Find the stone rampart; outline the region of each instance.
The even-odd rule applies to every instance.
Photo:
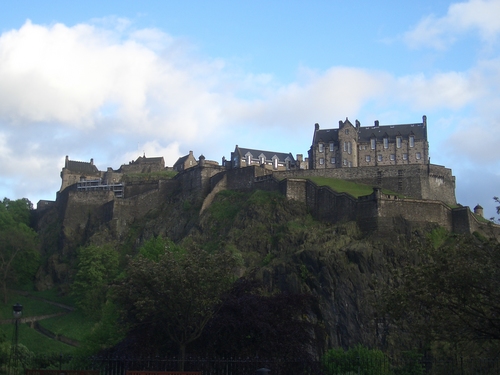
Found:
[[[456,204],[455,191],[455,179],[450,169],[436,165],[398,165],[396,166],[383,166],[348,168],[324,169],[298,170],[283,171],[273,172],[279,178],[297,178],[320,177],[329,177],[361,183],[376,187],[380,187],[410,197],[421,199],[427,199],[440,200],[448,204],[452,205]]]

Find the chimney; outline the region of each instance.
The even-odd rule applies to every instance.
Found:
[[[427,119],[426,115],[423,115],[422,119],[423,121],[423,126],[426,127],[427,125]]]
[[[360,126],[360,121],[356,119],[355,124],[357,129],[358,128],[359,130]]]
[[[375,120],[374,123],[374,125],[375,127],[379,127],[379,120]]]
[[[303,154],[297,154],[297,157],[296,155],[297,162],[301,163],[303,160]]]
[[[66,155],[65,160],[65,168],[67,168],[68,167],[69,157],[70,156]]]
[[[205,158],[203,154],[201,156],[200,154],[199,161],[199,166],[202,167],[205,165]]]
[[[318,123],[315,123],[315,131],[318,131],[320,127]]]
[[[94,161],[92,157],[90,160],[90,164],[93,165],[94,165]]]

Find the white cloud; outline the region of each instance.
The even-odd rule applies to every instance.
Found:
[[[488,44],[495,42],[500,32],[500,0],[470,0],[467,2],[456,3],[449,6],[446,16],[438,17],[431,15],[424,18],[411,30],[404,35],[404,39],[408,45],[414,48],[426,47],[440,50],[445,49],[451,45],[456,39],[464,33],[472,31],[477,32],[482,40]]]

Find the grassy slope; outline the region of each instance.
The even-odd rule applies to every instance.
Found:
[[[319,186],[327,186],[338,192],[344,192],[356,197],[369,195],[373,193],[373,188],[372,186],[339,179],[334,178],[318,177],[310,177],[309,180],[310,180]],[[403,197],[399,194],[386,189],[382,189],[383,193],[393,195],[397,195]]]
[[[76,310],[65,315],[38,321],[40,325],[45,328],[56,334],[63,335],[69,338],[77,340],[81,340],[89,333],[95,323],[90,321],[80,312]],[[19,329],[19,342],[25,345],[32,351],[37,354],[64,353],[68,354],[74,352],[74,347],[65,344],[59,341],[51,339],[41,334],[27,324],[20,324]],[[23,317],[28,317],[52,314],[63,312],[67,312],[67,310],[51,304],[12,292],[11,291],[7,304],[0,303],[0,319],[12,319],[12,305],[18,302],[23,306]],[[41,292],[30,292],[32,295],[55,302],[71,306],[73,302],[71,298],[58,296],[55,290]],[[12,340],[14,324],[5,324],[0,326],[0,334],[4,335],[7,341]]]

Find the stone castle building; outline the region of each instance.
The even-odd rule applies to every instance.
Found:
[[[209,206],[217,193],[225,189],[251,191],[256,189],[278,191],[290,199],[304,202],[314,217],[332,222],[354,220],[365,230],[392,230],[395,223],[403,221],[410,226],[440,225],[458,233],[478,231],[493,233],[496,238],[500,238],[500,227],[490,223],[484,223],[479,205],[473,214],[469,208],[457,205],[455,195],[455,178],[448,167],[430,164],[426,116],[421,123],[394,125],[380,125],[377,120],[372,127],[362,127],[357,120],[354,125],[347,119],[339,122],[339,129],[320,129],[316,123],[308,158],[304,160],[299,153],[295,159],[291,153],[236,147],[229,160],[223,159],[222,165],[206,160],[202,154],[197,161],[192,152],[178,159],[175,169],[166,167],[162,157],[152,158],[141,157],[115,170],[99,171],[91,158],[90,162],[71,161],[67,156],[61,173],[62,185],[56,202],[38,202],[41,210],[57,205],[71,218],[81,211],[78,207],[86,207],[86,212],[95,211],[96,221],[115,222],[119,234],[129,223],[162,204],[165,198],[174,192],[184,199],[199,199],[203,202],[201,213]],[[373,194],[356,198],[348,194],[335,192],[329,187],[316,185],[313,181],[315,177],[332,178],[368,185],[374,188]],[[176,176],[150,173],[167,170],[177,172]],[[81,220],[75,217],[75,224]]]
[[[424,115],[421,123],[393,125],[380,125],[377,120],[372,127],[362,127],[357,119],[354,126],[348,119],[339,122],[339,129],[320,129],[319,124],[315,124],[315,128],[311,147],[309,151],[309,169],[349,168],[354,167],[411,165],[429,164],[429,148],[427,138],[427,119]]]
[[[299,163],[297,163],[292,154],[280,152],[259,150],[256,149],[242,148],[237,145],[236,144],[234,152],[231,152],[231,161],[223,160],[223,164],[228,168],[241,168],[254,165],[261,166],[266,169],[278,171],[279,170],[288,170],[297,168],[301,160],[301,156],[298,154]]]

